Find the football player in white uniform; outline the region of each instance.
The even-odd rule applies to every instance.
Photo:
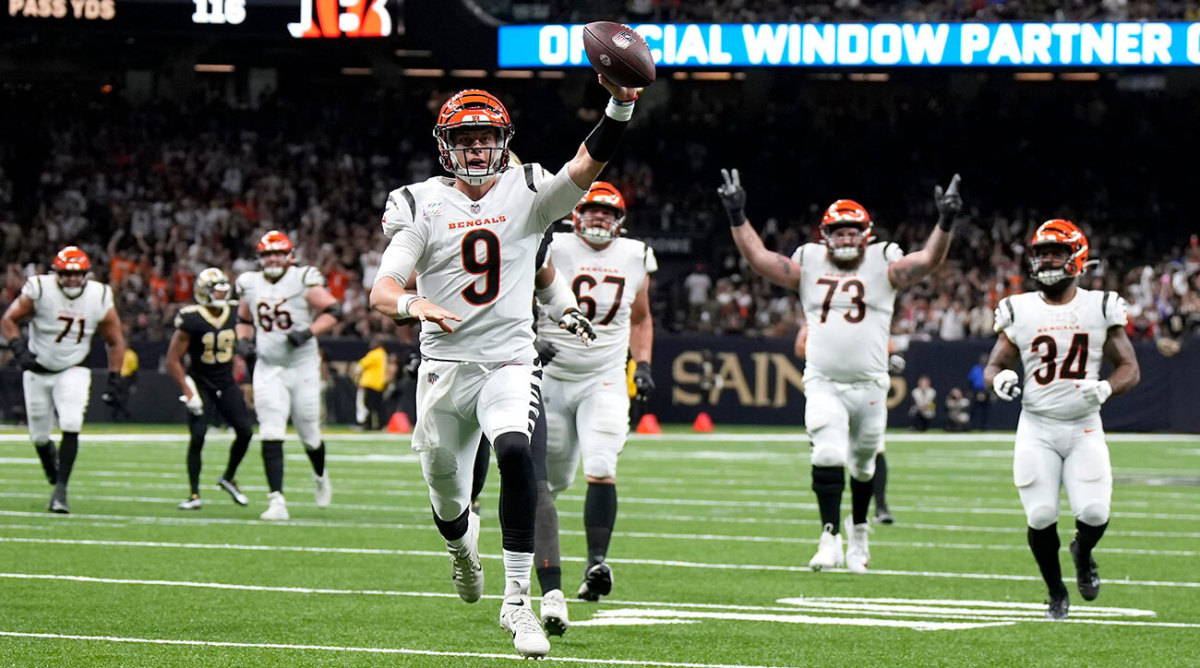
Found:
[[[939,218],[924,248],[906,255],[895,243],[871,243],[873,225],[867,211],[853,200],[838,200],[828,207],[819,226],[823,242],[800,246],[790,258],[767,249],[745,215],[746,194],[737,171],[722,170],[724,183],[717,191],[729,216],[736,245],[753,270],[775,284],[799,291],[808,328],[804,377],[805,425],[812,443],[812,485],[817,498],[822,528],[817,551],[808,564],[815,571],[845,565],[852,573],[866,573],[869,558],[867,513],[872,496],[876,452],[880,451],[887,420],[888,364],[888,339],[896,292],[922,279],[943,263],[948,251],[954,219],[962,207],[957,174],[945,190],[936,185],[934,195]],[[839,528],[840,506],[848,465],[853,513],[845,519],[848,543],[844,556]]]
[[[288,520],[289,516],[283,492],[283,446],[289,414],[312,465],[317,507],[327,507],[331,500],[331,486],[325,463],[326,450],[320,427],[320,360],[318,344],[314,337],[330,330],[342,317],[341,306],[325,286],[325,279],[316,267],[293,265],[292,242],[284,233],[272,230],[262,236],[257,247],[263,270],[241,274],[236,282],[239,297],[237,333],[238,354],[248,358],[257,355],[252,382],[264,463],[269,484],[268,507],[260,516],[263,520]]]
[[[572,159],[555,175],[533,162],[511,168],[509,146],[514,129],[507,111],[496,96],[481,90],[459,91],[443,105],[434,129],[442,165],[454,178],[437,177],[390,192],[382,222],[385,235],[391,239],[369,298],[373,308],[393,318],[415,317],[422,321],[420,342],[423,359],[418,378],[417,418],[411,445],[420,455],[437,525],[451,555],[453,581],[460,597],[469,603],[478,600],[484,587],[478,552],[479,518],[469,511],[474,462],[481,433],[492,442],[500,473],[500,505],[505,583],[499,623],[512,634],[517,652],[528,657],[546,656],[550,644],[530,604],[537,487],[529,440],[537,411],[541,371],[535,364],[532,304],[537,253],[545,230],[570,212],[614,153],[632,112],[637,93],[599,78],[612,96],[600,121]],[[559,325],[579,332],[579,314],[569,288],[552,317]],[[417,295],[403,288],[412,270],[417,272]]]
[[[1048,619],[1067,619],[1069,600],[1058,560],[1059,538],[1057,533],[1060,487],[1065,487],[1078,530],[1070,545],[1080,595],[1089,602],[1097,597],[1101,581],[1091,553],[1109,524],[1112,490],[1112,472],[1099,409],[1108,398],[1130,391],[1140,380],[1140,368],[1124,327],[1127,321],[1126,302],[1115,293],[1077,288],[1077,279],[1089,256],[1086,236],[1070,221],[1055,218],[1040,225],[1027,246],[1030,271],[1041,289],[1001,299],[995,311],[995,329],[999,335],[984,371],[985,382],[1005,402],[1022,395],[1022,408],[1015,439],[1013,475],[1028,522],[1027,539],[1049,591]],[[1101,364],[1105,358],[1114,366],[1108,380],[1099,380]],[[1023,389],[1014,367],[1023,367]]]
[[[93,335],[98,331],[107,343],[109,375],[103,398],[109,403],[116,394],[126,347],[110,286],[88,279],[90,260],[85,252],[73,245],[59,250],[52,263],[53,275],[32,276],[0,319],[0,328],[21,369],[29,432],[49,482],[56,485],[47,509],[53,512],[69,514],[67,487],[78,450],[78,441],[91,388],[91,371],[84,364],[90,352]],[[61,443],[57,451],[50,437],[52,424],[56,415],[62,434]],[[31,317],[28,341],[21,334],[19,322]]]
[[[584,514],[588,559],[578,597],[593,602],[612,591],[612,571],[605,561],[617,512],[616,473],[618,457],[628,436],[630,400],[626,383],[626,359],[630,351],[636,364],[634,378],[638,394],[645,397],[654,389],[650,366],[654,327],[650,312],[649,275],[658,269],[652,249],[642,242],[620,236],[626,210],[623,197],[614,185],[598,180],[575,208],[573,233],[554,233],[550,249],[559,273],[564,274],[587,317],[595,323],[596,339],[588,349],[583,342],[558,328],[543,314],[538,330],[539,336],[559,350],[546,368],[542,394],[546,406],[548,433],[547,464],[550,489],[556,496],[573,483],[581,456],[587,485]]]

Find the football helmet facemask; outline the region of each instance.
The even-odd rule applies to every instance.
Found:
[[[269,278],[274,279],[280,278],[293,260],[293,244],[287,235],[277,230],[271,230],[264,234],[260,239],[257,245],[257,253],[263,268],[263,274]]]
[[[1082,231],[1071,221],[1063,219],[1053,219],[1045,222],[1036,230],[1028,245],[1028,259],[1031,275],[1042,285],[1051,286],[1077,277],[1082,271],[1088,258],[1088,242]]]
[[[221,269],[214,267],[209,267],[200,272],[195,281],[194,288],[194,297],[196,302],[201,305],[211,307],[222,307],[226,305],[230,289],[230,282],[227,276]]]
[[[863,253],[872,236],[873,224],[868,213],[864,207],[855,201],[847,199],[840,199],[831,204],[826,210],[819,226],[821,238],[834,261],[843,262],[855,260]],[[844,227],[851,227],[860,231],[860,236],[857,242],[846,245],[836,245],[833,232]]]
[[[90,270],[90,259],[84,251],[75,246],[67,246],[60,250],[55,256],[52,262],[52,269],[55,273],[59,287],[68,298],[75,299],[81,295],[86,284],[87,275]]]
[[[445,169],[472,186],[483,185],[508,166],[510,158],[508,146],[515,131],[508,112],[498,98],[484,90],[468,89],[455,94],[441,108],[433,134],[439,145],[440,162]],[[460,146],[455,143],[454,136],[456,130],[488,129],[494,129],[497,135],[494,142],[480,141]],[[482,154],[482,164],[471,165],[469,152],[478,151]]]
[[[574,232],[586,241],[599,246],[605,246],[609,244],[621,234],[626,212],[625,202],[619,190],[610,183],[598,181],[593,184],[572,213]]]

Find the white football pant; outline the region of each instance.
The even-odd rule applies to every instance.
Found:
[[[31,439],[34,444],[49,442],[55,414],[62,431],[78,433],[82,430],[86,408],[89,401],[92,376],[88,368],[75,366],[56,373],[41,374],[26,370],[22,375],[25,405]]]
[[[628,437],[630,401],[624,368],[602,372],[584,381],[564,381],[547,376],[543,383],[543,399],[547,416],[547,468],[549,488],[556,494],[572,485],[582,455],[584,475],[596,478],[615,478],[618,458]]]
[[[881,450],[887,422],[887,386],[878,382],[838,383],[814,376],[805,380],[805,424],[813,445],[811,465],[822,467],[848,466],[852,478],[861,481],[871,480],[874,474],[876,453]]]
[[[1112,494],[1112,475],[1109,454],[1099,413],[1075,420],[1064,421],[1022,411],[1017,428],[1013,464],[1013,478],[1026,514],[1028,525],[1035,529],[1043,529],[1058,521],[1060,485],[1066,487],[1069,503],[1076,518],[1086,524],[1098,527],[1109,520]]]

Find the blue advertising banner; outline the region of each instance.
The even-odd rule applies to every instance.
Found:
[[[900,24],[896,23],[788,24],[642,24],[631,26],[645,38],[659,66],[696,68],[777,67],[885,67],[908,66],[1028,67],[1091,67],[1200,66],[1200,22],[1124,22],[1120,23],[978,23]],[[549,24],[504,26],[499,29],[499,67],[511,68],[588,66],[580,25]]]

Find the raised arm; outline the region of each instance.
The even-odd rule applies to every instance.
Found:
[[[718,194],[730,220],[732,236],[739,251],[755,272],[779,286],[794,290],[798,289],[800,278],[800,264],[785,256],[776,252],[767,250],[757,232],[749,222],[745,215],[746,193],[740,182],[740,174],[736,168],[731,171],[722,168],[723,185],[718,188]]]
[[[959,191],[960,176],[956,173],[944,192],[941,186],[935,186],[934,197],[939,216],[937,223],[925,245],[921,250],[908,254],[888,266],[888,277],[893,286],[902,289],[911,286],[931,273],[944,262],[948,252],[954,220],[962,209],[962,200]]]
[[[604,166],[613,156],[630,118],[638,95],[637,89],[621,87],[610,81],[602,75],[598,75],[599,82],[608,90],[612,97],[599,123],[579,148],[576,154],[567,165],[568,173],[574,183],[581,189],[587,189],[597,177]]]

